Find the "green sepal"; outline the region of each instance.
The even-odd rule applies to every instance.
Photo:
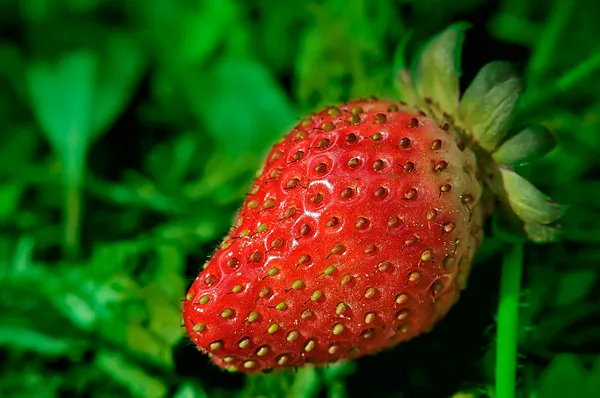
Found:
[[[492,217],[491,223],[493,235],[501,241],[512,244],[525,243],[529,241],[540,244],[557,242],[562,238],[562,232],[560,227],[553,224],[549,225],[544,225],[536,223],[524,223],[515,215],[501,209],[498,209]]]
[[[511,79],[518,78],[518,74],[515,66],[511,63],[503,61],[492,61],[482,67],[474,79],[464,93],[461,99],[459,109],[459,114],[462,120],[466,122],[478,105],[480,100],[494,87]]]
[[[517,75],[513,66],[505,62],[495,61],[487,64],[481,69],[462,97],[459,109],[459,117],[467,132],[472,134],[478,145],[491,153],[505,137],[509,128],[522,88],[522,81]]]
[[[509,169],[500,167],[498,176],[501,178],[501,184],[495,183],[494,185],[496,193],[517,216],[528,224],[549,224],[559,219],[564,213],[562,206],[553,202],[526,179]]]
[[[551,225],[545,225],[533,223],[525,223],[524,230],[530,240],[536,243],[542,244],[543,243],[552,243],[556,242],[560,240],[562,236],[561,230],[559,226]]]
[[[555,144],[555,139],[552,133],[546,127],[539,125],[535,125],[526,128],[517,134],[511,137],[499,146],[500,147],[491,155],[496,163],[509,165],[516,164],[520,164],[543,156],[554,148]]]
[[[410,72],[408,69],[398,69],[394,80],[396,89],[399,95],[399,99],[411,105],[416,106],[421,106],[423,101],[420,101],[414,89],[414,86]]]
[[[396,49],[394,60],[394,67],[395,73],[394,80],[394,84],[400,100],[414,106],[419,106],[423,104],[418,99],[415,89],[414,83],[409,69],[406,62],[406,48],[412,34],[408,33],[403,36],[403,37]]]
[[[439,111],[450,114],[454,114],[458,106],[459,100],[459,88],[460,60],[465,33],[471,25],[463,21],[452,25],[429,41],[422,50],[414,70],[416,91],[420,99],[430,98],[439,107]]]

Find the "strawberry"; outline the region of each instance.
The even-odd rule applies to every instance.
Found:
[[[253,184],[231,230],[192,285],[184,302],[184,320],[190,339],[220,367],[246,372],[333,362],[377,352],[429,331],[451,308],[466,284],[473,257],[482,240],[482,224],[496,197],[512,225],[523,221],[525,232],[536,241],[548,240],[555,236],[553,223],[560,215],[560,209],[503,163],[503,158],[515,162],[545,153],[548,133],[543,129],[526,129],[523,134],[508,135],[508,121],[518,97],[519,83],[504,62],[485,67],[459,101],[454,66],[447,64],[464,28],[455,25],[433,40],[424,51],[413,88],[412,76],[402,69],[396,81],[407,102],[372,100],[355,101],[321,110],[302,121],[272,149]]]

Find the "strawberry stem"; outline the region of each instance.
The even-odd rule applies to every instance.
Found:
[[[520,289],[521,288],[523,247],[520,243],[512,246],[510,250],[503,259],[498,314],[495,379],[496,398],[515,398],[516,367],[518,331]]]

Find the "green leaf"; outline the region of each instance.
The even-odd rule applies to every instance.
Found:
[[[95,80],[98,70],[98,55],[88,50],[79,50],[62,55],[54,66],[46,62],[33,62],[27,70],[28,87],[33,111],[43,132],[55,151],[60,157],[65,166],[67,180],[79,183],[83,175],[85,156],[90,130],[90,119],[92,115]]]
[[[583,205],[579,207],[567,209],[563,224],[564,234],[564,239],[572,242],[576,242],[592,244],[600,244],[600,224],[598,221],[598,211],[597,207]]]
[[[548,224],[553,222],[560,218],[563,214],[563,210],[561,206],[553,202],[533,185],[528,181],[513,171],[505,168],[499,168],[502,185],[501,189],[504,191],[499,194],[506,200],[509,207],[523,220],[529,223]]]
[[[295,117],[291,104],[285,93],[265,66],[251,59],[233,59],[229,58],[221,61],[215,65],[214,69],[198,80],[198,84],[190,84],[185,88],[189,105],[198,119],[206,126],[207,131],[216,142],[221,150],[233,159],[244,153],[255,153],[255,155],[262,156],[268,145],[273,144],[276,139],[292,127]]]
[[[67,281],[61,282],[54,280],[51,286],[46,287],[48,294],[52,299],[53,304],[67,316],[71,322],[83,330],[90,332],[102,317],[102,309],[97,307],[94,302],[87,297],[95,292],[87,292],[84,287],[89,287],[91,282],[79,279],[75,282],[71,281]],[[79,291],[71,284],[78,283],[84,285]],[[101,293],[106,295],[106,290]]]
[[[482,148],[492,152],[505,137],[513,117],[514,111],[521,92],[522,83],[511,65],[505,62],[495,61],[484,66],[467,89],[462,97],[459,112],[459,116],[467,131],[471,133]]]
[[[533,113],[546,111],[548,104],[556,103],[560,101],[568,102],[569,93],[579,91],[576,86],[584,83],[590,76],[594,76],[600,68],[600,53],[595,52],[586,59],[580,62],[570,70],[565,72],[563,75],[553,80],[551,84],[540,89],[527,92],[522,101],[518,110],[518,116],[529,116]]]
[[[557,186],[566,194],[572,192],[575,198],[579,190],[573,188],[568,190],[563,187],[573,185],[578,180],[594,175],[593,168],[597,162],[598,154],[600,150],[600,119],[596,116],[600,114],[600,102],[597,103],[582,111],[575,110],[569,111],[557,110],[545,108],[547,113],[545,117],[548,125],[557,138],[557,145],[555,149],[542,158],[519,168],[519,172],[531,180],[550,186]],[[572,201],[559,200],[564,203],[572,203]]]
[[[112,35],[107,42],[107,49],[100,61],[92,102],[93,110],[90,116],[90,123],[88,140],[96,139],[107,131],[129,102],[133,93],[137,86],[144,70],[145,56],[140,45],[127,36],[123,35]]]
[[[590,179],[586,180],[580,180],[574,179],[567,184],[556,184],[552,192],[552,197],[558,201],[569,205],[561,222],[564,232],[564,239],[568,241],[586,243],[594,245],[600,243],[600,223],[597,216],[600,209],[600,204],[597,198],[600,198],[600,181]],[[569,189],[564,189],[566,185]]]
[[[285,396],[285,392],[290,390],[292,384],[296,374],[288,370],[281,371],[265,374],[254,374],[246,376],[246,383],[244,391],[240,392],[239,397],[256,397],[275,398]]]
[[[47,398],[55,398],[64,392],[64,386],[68,383],[68,379],[71,375],[57,369],[43,371],[35,360],[27,361],[8,361],[5,363],[6,369],[3,373],[0,379],[0,396],[5,397],[24,397]]]
[[[343,398],[348,397],[348,393],[346,387],[345,379],[355,373],[357,369],[357,365],[355,361],[345,361],[347,362],[336,363],[329,365],[321,370],[322,378],[327,390],[327,396],[330,398]]]
[[[176,14],[172,22],[181,37],[176,41],[175,62],[171,61],[167,64],[178,67],[183,67],[204,61],[221,41],[226,38],[232,27],[239,23],[237,5],[232,0],[224,0],[217,2],[198,2],[203,6],[199,7],[193,3]],[[167,39],[166,45],[170,47],[174,44],[171,39]]]
[[[326,367],[322,369],[323,379],[327,382],[331,382],[335,380],[347,378],[356,372],[357,368],[356,362],[352,361],[346,361],[348,362],[335,363],[331,364]]]
[[[543,79],[548,77],[546,72],[553,66],[563,63],[572,62],[574,60],[564,59],[556,60],[556,48],[561,48],[561,44],[573,44],[573,35],[567,34],[570,20],[574,20],[575,24],[572,27],[585,28],[586,23],[581,24],[587,17],[577,12],[576,2],[566,1],[554,1],[554,6],[547,19],[538,41],[534,47],[526,71],[528,81],[536,85],[547,84]],[[582,29],[584,35],[592,32]],[[571,36],[567,41],[560,41],[565,40],[565,36]],[[590,10],[590,16],[594,14],[594,10]],[[565,48],[569,53],[570,48]],[[571,18],[577,14],[577,18]]]
[[[17,273],[26,272],[27,269],[31,264],[33,256],[35,240],[30,236],[24,234],[18,241],[13,260],[13,272]]]
[[[158,142],[148,153],[145,160],[144,171],[147,176],[154,181],[158,189],[157,194],[163,193],[173,193],[177,194],[181,192],[181,187],[190,175],[194,175],[198,172],[202,171],[204,166],[209,162],[210,156],[203,156],[209,151],[211,151],[211,139],[197,131],[182,132],[171,140]],[[191,179],[195,183],[202,181],[195,178]],[[185,206],[177,204],[180,209],[184,210]]]
[[[586,371],[577,357],[573,354],[560,354],[554,358],[552,362],[544,372],[540,378],[539,383],[539,387],[537,396],[540,398],[562,398],[571,396],[581,398],[593,398],[597,392],[590,391],[587,387]]]
[[[81,344],[68,338],[64,335],[54,336],[45,333],[41,330],[37,330],[28,324],[19,324],[19,322],[11,322],[5,318],[1,318],[2,328],[0,328],[0,346],[9,347],[14,350],[25,350],[34,352],[38,354],[52,357],[71,354],[81,349]]]
[[[25,190],[25,186],[23,183],[16,181],[8,181],[0,185],[0,225],[1,225],[10,221],[14,213],[20,204],[20,200]]]
[[[535,125],[527,128],[505,141],[492,155],[493,159],[499,164],[517,164],[527,162],[536,158],[543,156],[554,148],[555,144],[555,139],[551,132],[543,126],[539,125]]]
[[[567,272],[562,274],[559,280],[559,285],[554,295],[555,304],[559,306],[566,306],[571,305],[587,296],[594,286],[597,279],[595,270],[581,270],[577,271]]]
[[[209,398],[208,394],[198,385],[190,381],[187,381],[178,389],[173,398]]]
[[[85,155],[91,140],[106,132],[127,104],[141,77],[144,65],[144,54],[138,43],[123,35],[111,35],[107,41],[105,50],[99,54],[88,50],[80,50],[62,54],[55,66],[45,62],[34,62],[27,70],[28,85],[32,106],[42,130],[71,173],[78,174],[82,171],[70,168],[82,169]]]
[[[102,65],[96,52],[86,49],[62,54],[55,66],[45,62],[33,62],[27,70],[27,78],[30,100],[34,113],[43,132],[61,161],[65,186],[63,206],[64,223],[63,248],[69,258],[75,255],[79,247],[82,203],[81,194],[87,152],[91,139],[107,127],[126,99],[121,93],[126,92],[129,81],[113,80],[111,65]],[[111,43],[116,51],[116,56],[123,59],[111,59],[119,64],[122,60],[124,65],[128,65],[129,55],[136,53],[130,48],[122,48],[120,53],[118,44]],[[103,87],[99,88],[97,78],[106,72],[111,77],[100,81]],[[121,77],[132,79],[131,73],[125,73]]]
[[[459,103],[459,89],[460,63],[461,52],[466,30],[471,26],[467,23],[456,23],[429,41],[420,54],[415,72],[415,84],[417,93],[421,99],[429,98],[439,105],[440,111],[453,115]]]
[[[341,381],[333,381],[328,385],[327,390],[327,398],[345,398],[349,397],[349,395],[345,383]]]
[[[597,355],[595,362],[591,371],[589,375],[589,387],[590,391],[600,391],[600,354],[598,357]]]
[[[397,31],[402,29],[402,20],[393,17],[394,6],[385,2],[370,2],[362,0],[326,0],[317,12],[308,12],[309,20],[304,23],[308,26],[299,33],[300,41],[295,52],[294,85],[295,93],[304,109],[307,113],[319,107],[335,104],[341,101],[375,95],[382,97],[392,97],[396,95],[390,82],[390,72],[385,49],[387,45],[384,27],[391,23]],[[304,14],[313,7],[303,8],[300,14]],[[288,39],[285,46],[295,43]],[[364,16],[369,14],[371,21]],[[288,5],[285,10],[291,10]],[[338,17],[343,14],[343,18]]]
[[[95,365],[106,373],[112,379],[126,387],[134,397],[147,398],[162,398],[166,396],[167,388],[162,381],[152,376],[142,369],[126,360],[121,354],[101,349],[96,353]]]
[[[0,175],[4,176],[8,175],[9,179],[13,178],[19,183],[25,185],[33,180],[37,182],[51,180],[55,180],[56,171],[50,171],[42,169],[47,165],[41,162],[35,163],[38,159],[39,141],[40,139],[38,129],[31,125],[25,126],[12,126],[9,132],[0,135],[0,168]]]
[[[0,85],[0,87],[8,87],[12,88],[20,99],[26,98],[23,85],[23,72],[25,61],[22,52],[22,47],[15,44],[10,44],[6,41],[0,41],[0,58],[3,62],[0,62],[0,77],[3,81]],[[5,100],[12,100],[13,96],[8,92],[4,92],[2,98]]]
[[[321,384],[319,377],[315,368],[311,366],[304,366],[299,368],[295,376],[294,381],[289,391],[287,396],[291,398],[310,398],[317,397],[321,388]]]
[[[183,70],[203,63],[232,33],[232,28],[240,25],[238,6],[232,0],[224,0],[217,2],[187,2],[157,1],[147,2],[146,6],[134,9],[144,24],[144,29],[160,64],[161,73],[166,72],[170,84]],[[166,36],[163,32],[170,32]]]

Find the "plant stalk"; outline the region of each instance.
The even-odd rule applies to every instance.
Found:
[[[519,308],[523,263],[523,244],[516,244],[511,247],[509,251],[503,259],[500,286],[500,298],[498,311],[495,380],[495,398],[514,398],[516,390],[516,374],[517,360]]]
[[[64,222],[63,226],[64,230],[63,247],[64,254],[68,258],[73,258],[78,255],[80,243],[80,233],[82,206],[82,193],[81,184],[68,181],[64,193],[64,205],[63,212]]]

